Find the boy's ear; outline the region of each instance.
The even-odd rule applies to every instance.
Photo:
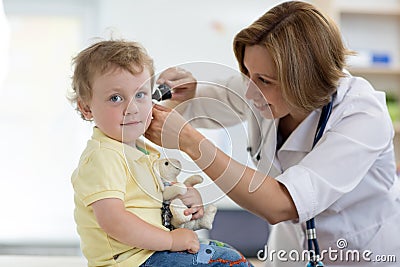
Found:
[[[79,99],[78,100],[77,102],[78,108],[85,118],[87,120],[91,120],[93,118],[89,105],[86,104],[83,100]]]

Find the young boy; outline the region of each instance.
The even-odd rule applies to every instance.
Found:
[[[88,266],[194,266],[221,266],[231,262],[233,266],[251,266],[243,256],[235,250],[215,243],[200,245],[196,233],[187,229],[178,229],[170,231],[162,225],[161,214],[162,196],[158,182],[151,170],[152,162],[160,156],[157,151],[139,140],[150,124],[152,116],[152,102],[151,95],[154,82],[154,73],[153,62],[144,49],[137,42],[117,41],[112,40],[98,42],[80,52],[72,61],[75,67],[72,81],[73,93],[71,99],[83,119],[94,122],[93,134],[81,156],[79,164],[71,177],[75,193],[75,219],[83,253],[88,261]]]

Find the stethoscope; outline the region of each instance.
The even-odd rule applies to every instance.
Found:
[[[310,259],[306,266],[309,267],[320,267],[324,266],[320,254],[319,246],[317,240],[315,225],[315,220],[316,219],[312,218],[306,222],[306,233],[308,248]],[[333,102],[333,96],[331,100],[327,105],[325,105],[322,110],[318,124],[317,130],[315,135],[312,148],[313,148],[322,136],[326,125],[330,116],[332,110]]]

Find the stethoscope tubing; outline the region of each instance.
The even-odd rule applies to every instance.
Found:
[[[320,251],[317,239],[316,232],[315,222],[315,218],[312,218],[306,222],[306,234],[308,246],[308,250],[312,258],[307,266],[323,266],[323,264],[320,260]],[[313,147],[318,143],[323,134],[331,113],[333,104],[333,96],[331,100],[327,105],[325,105],[322,109],[321,115],[318,124],[317,130],[314,138]]]

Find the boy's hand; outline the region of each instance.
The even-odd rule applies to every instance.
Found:
[[[183,251],[187,250],[190,253],[197,253],[200,247],[200,245],[197,234],[193,231],[185,228],[179,228],[170,232],[172,239],[171,251]]]
[[[179,196],[179,197],[185,205],[189,208],[184,211],[185,216],[192,214],[192,220],[201,219],[204,215],[204,209],[202,199],[200,194],[196,188],[192,187],[187,187],[187,191],[186,194]]]

